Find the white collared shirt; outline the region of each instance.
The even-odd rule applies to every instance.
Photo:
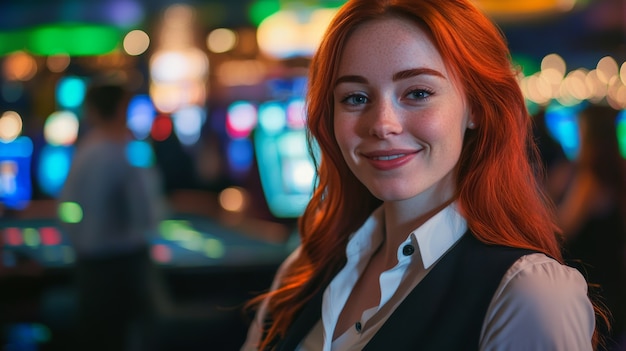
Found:
[[[420,255],[406,254],[402,253],[408,245],[413,250],[419,250],[422,259],[419,280],[424,277],[436,261],[460,239],[467,229],[466,221],[456,212],[456,207],[452,205],[445,208],[436,214],[418,228],[411,232],[397,250],[397,257],[398,263],[392,268],[382,273],[380,277],[381,300],[378,307],[366,311],[358,322],[364,328],[358,331],[353,327],[331,343],[331,339],[340,314],[358,279],[367,265],[371,256],[382,243],[384,233],[383,206],[376,210],[358,231],[354,233],[347,246],[347,262],[343,269],[337,274],[325,291],[323,299],[322,310],[323,333],[325,341],[323,348],[317,348],[325,351],[350,349],[349,345],[362,344],[358,341],[371,338],[391,313],[385,313],[382,319],[377,320],[372,324],[368,323],[373,316],[395,296],[399,286],[410,267],[413,260],[418,259]],[[395,299],[397,304],[403,299]],[[311,335],[314,340],[319,338]]]
[[[595,321],[593,308],[587,296],[587,283],[579,272],[539,253],[523,256],[510,267],[503,278],[488,308],[482,328],[479,350],[538,350],[567,351],[590,350]],[[300,344],[296,351],[360,351],[376,333],[395,309],[441,258],[448,252],[467,230],[466,221],[457,210],[455,204],[451,204],[408,235],[397,251],[398,264],[380,275],[381,300],[378,306],[363,312],[359,323],[332,341],[334,330],[343,307],[372,255],[383,241],[383,208],[377,209],[351,237],[346,249],[347,263],[325,290],[322,305],[322,318]],[[263,306],[248,334],[248,340],[241,350],[255,350],[254,345],[259,336],[258,326],[264,312]],[[405,255],[403,251],[407,245],[412,247],[416,254]],[[286,265],[299,253],[297,249],[287,261]]]

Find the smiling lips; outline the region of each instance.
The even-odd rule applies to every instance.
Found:
[[[395,169],[401,167],[415,157],[415,155],[421,150],[390,150],[386,151],[380,151],[362,154],[369,162],[375,169],[386,171]]]

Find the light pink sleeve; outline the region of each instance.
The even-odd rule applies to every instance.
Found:
[[[576,269],[564,265],[542,254],[530,254],[522,257],[512,265],[503,278],[490,304],[483,323],[480,344],[480,351],[526,350],[541,351],[582,351],[592,350],[592,337],[595,326],[595,314],[587,293],[587,283],[581,274]]]

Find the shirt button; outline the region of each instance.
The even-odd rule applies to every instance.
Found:
[[[403,247],[403,251],[402,251],[404,256],[409,256],[413,254],[415,250],[413,246],[413,245],[408,244]]]
[[[356,331],[359,333],[361,333],[362,329],[362,325],[361,322],[356,322],[355,327]]]

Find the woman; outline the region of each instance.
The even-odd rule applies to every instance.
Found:
[[[385,348],[431,350],[591,350],[595,311],[587,295],[587,284],[577,271],[562,265],[553,213],[535,178],[528,155],[530,120],[503,40],[497,28],[467,0],[356,0],[347,2],[334,18],[311,64],[308,94],[308,128],[321,150],[318,185],[299,225],[301,245],[283,264],[269,293],[254,300],[261,305],[243,350],[379,350]]]

